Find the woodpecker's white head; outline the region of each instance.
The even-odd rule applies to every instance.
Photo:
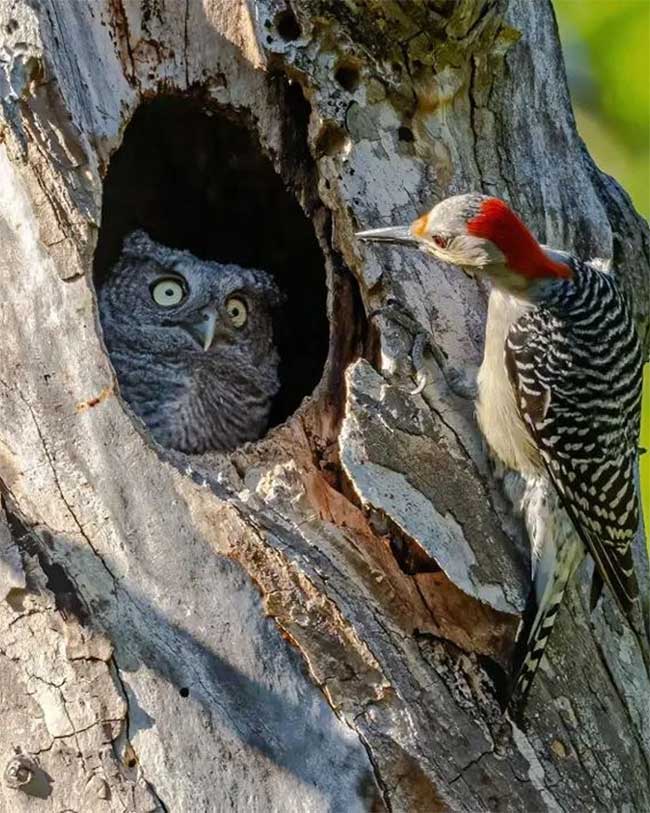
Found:
[[[570,278],[573,272],[567,264],[552,258],[540,245],[516,214],[500,199],[477,194],[466,194],[451,197],[441,202],[408,226],[389,227],[359,232],[357,236],[364,240],[388,242],[409,246],[429,253],[441,261],[458,266],[471,273],[478,271],[486,273],[495,284],[514,294],[526,296],[545,282]]]

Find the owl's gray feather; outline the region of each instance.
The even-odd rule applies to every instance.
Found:
[[[273,343],[271,314],[281,297],[270,276],[261,271],[200,260],[188,252],[171,249],[152,240],[144,231],[135,231],[125,239],[121,254],[99,293],[99,309],[105,342],[116,373],[122,395],[160,444],[189,453],[230,450],[248,441],[258,439],[266,430],[272,400],[279,388],[277,352]],[[243,312],[247,310],[247,321],[238,327]],[[208,350],[203,348],[213,335]],[[183,299],[175,304],[181,290]]]

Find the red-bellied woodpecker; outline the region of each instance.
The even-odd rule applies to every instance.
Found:
[[[639,430],[643,356],[628,301],[612,276],[565,253],[543,248],[503,200],[470,193],[446,199],[407,227],[393,227],[360,232],[357,236],[365,240],[386,241],[415,247],[468,272],[485,275],[492,283],[488,311],[484,358],[478,374],[477,417],[487,443],[506,466],[519,472],[526,481],[527,523],[533,549],[534,589],[531,593],[533,607],[520,631],[511,701],[523,702],[544,652],[566,586],[587,549],[595,561],[592,608],[604,581],[637,635],[646,661],[647,651],[631,546],[640,519],[635,483]]]

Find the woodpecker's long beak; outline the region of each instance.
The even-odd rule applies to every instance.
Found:
[[[191,334],[202,346],[205,353],[209,350],[214,341],[217,327],[218,315],[216,308],[212,307],[206,307],[201,312],[201,318],[195,322],[185,324],[186,328]]]
[[[405,245],[412,247],[419,247],[421,241],[411,233],[410,226],[394,226],[392,227],[380,228],[357,232],[356,235],[359,239],[370,241],[384,242]]]

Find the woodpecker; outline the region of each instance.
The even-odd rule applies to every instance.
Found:
[[[477,194],[465,194],[447,198],[409,225],[358,232],[362,240],[388,242],[419,249],[472,275],[483,276],[491,282],[483,360],[478,372],[476,410],[479,426],[492,452],[509,468],[521,473],[526,485],[524,503],[528,531],[531,538],[534,588],[518,637],[508,706],[522,708],[550,635],[567,584],[587,551],[595,562],[592,596],[592,610],[604,581],[638,638],[646,665],[648,654],[631,548],[640,518],[635,482],[640,419],[643,354],[629,303],[613,277],[592,264],[540,245],[518,216],[500,199]]]

